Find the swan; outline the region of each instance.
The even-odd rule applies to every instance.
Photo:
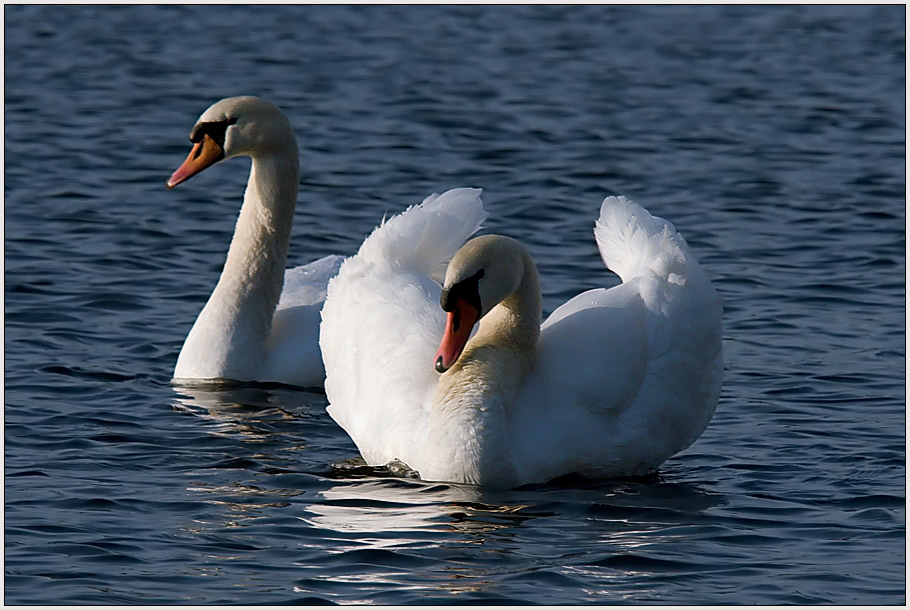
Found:
[[[227,380],[283,383],[298,386],[322,386],[325,371],[318,345],[319,314],[328,281],[336,273],[344,257],[331,255],[304,266],[285,271],[289,241],[298,188],[298,147],[291,125],[281,110],[265,100],[250,96],[226,98],[210,106],[200,117],[190,133],[192,152],[166,183],[169,190],[224,159],[245,155],[253,158],[248,183],[234,233],[220,279],[185,340],[174,368],[174,382],[186,384]]]
[[[603,262],[623,280],[618,286],[585,291],[560,306],[541,325],[541,297],[538,272],[530,254],[516,239],[495,235],[475,237],[462,246],[423,233],[415,224],[406,235],[390,224],[377,229],[329,282],[319,337],[327,373],[325,385],[331,417],[350,435],[367,464],[378,465],[399,459],[425,479],[503,488],[546,482],[571,472],[593,478],[645,475],[656,470],[667,458],[691,445],[703,432],[715,412],[722,381],[722,302],[684,240],[669,221],[655,217],[629,198],[610,196],[603,201],[594,234]],[[451,257],[441,282],[434,281],[430,266]],[[426,243],[436,244],[432,257],[426,254]]]

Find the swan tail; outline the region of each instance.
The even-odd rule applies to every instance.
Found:
[[[595,223],[594,233],[603,260],[607,267],[621,277],[624,282],[638,276],[655,277],[680,283],[691,273],[690,264],[694,262],[684,239],[670,222],[662,218],[653,216],[639,204],[623,196],[610,196],[603,201],[599,217]]]
[[[407,270],[435,277],[468,238],[478,230],[488,215],[481,201],[481,189],[471,188],[459,188],[428,196],[421,204],[412,206],[399,215],[382,222],[363,243],[358,253],[361,258],[370,262],[392,262]]]

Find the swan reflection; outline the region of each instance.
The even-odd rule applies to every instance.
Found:
[[[385,479],[375,479],[342,483],[318,493],[319,502],[308,505],[302,519],[315,527],[336,532],[371,533],[382,532],[457,532],[473,535],[492,534],[503,528],[516,526],[534,516],[520,514],[527,506],[485,502],[486,496],[482,490],[474,486]]]
[[[391,593],[411,592],[410,601],[480,600],[499,595],[519,600],[521,587],[571,586],[576,578],[599,596],[630,577],[659,577],[667,570],[668,542],[697,537],[701,513],[723,502],[723,497],[706,491],[696,484],[673,482],[687,477],[683,471],[643,480],[597,482],[574,479],[504,491],[487,491],[474,486],[410,479],[406,470],[374,468],[352,462],[353,448],[322,410],[325,398],[288,389],[255,387],[181,388],[173,409],[203,419],[202,431],[217,438],[218,460],[192,471],[187,489],[208,505],[182,529],[195,538],[219,541],[208,551],[213,558],[228,562],[249,560],[250,554],[273,553],[283,569],[295,570],[294,591],[342,602],[381,603],[402,599]]]
[[[213,426],[207,430],[217,435],[239,436],[241,440],[249,442],[269,441],[274,435],[274,423],[305,423],[314,416],[302,407],[319,402],[321,409],[325,399],[324,395],[275,384],[210,383],[191,386],[175,386],[177,393],[171,405],[175,411],[194,415],[208,421]]]

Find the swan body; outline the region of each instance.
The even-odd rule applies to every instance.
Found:
[[[347,431],[368,463],[377,465],[400,459],[426,479],[505,487],[544,482],[569,472],[597,478],[646,474],[696,440],[713,416],[720,392],[723,366],[721,300],[675,227],[626,198],[607,197],[594,231],[603,262],[623,279],[617,287],[585,291],[556,309],[541,326],[539,278],[531,255],[514,239],[490,235],[474,238],[454,254],[440,285],[427,271],[427,261],[418,256],[387,258],[374,250],[371,241],[420,243],[423,235],[394,235],[378,228],[329,283],[320,337],[327,372],[326,385],[330,415]]]
[[[330,255],[305,266],[285,271],[289,241],[298,190],[298,148],[291,125],[282,110],[261,99],[249,96],[223,99],[204,111],[191,132],[192,152],[167,182],[170,189],[222,160],[237,156],[252,157],[250,174],[238,220],[220,279],[184,342],[174,370],[174,380],[183,383],[220,380],[277,382],[301,386],[322,386],[325,371],[318,345],[319,316],[328,280],[337,272],[343,257]]]

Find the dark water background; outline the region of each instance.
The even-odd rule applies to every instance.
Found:
[[[899,604],[905,601],[905,7],[880,7],[217,7],[5,6],[5,601],[9,603],[226,603],[329,602]],[[356,455],[355,446],[325,413],[325,396],[284,387],[251,387],[192,394],[168,384],[181,342],[217,279],[238,210],[248,166],[236,159],[168,193],[163,183],[188,152],[187,133],[200,112],[220,97],[259,94],[285,109],[303,146],[301,191],[289,261],[296,265],[329,253],[351,253],[379,219],[444,188],[481,185],[491,217],[486,227],[527,242],[541,268],[546,312],[579,291],[618,281],[601,267],[590,229],[605,194],[627,194],[677,224],[725,297],[726,380],[717,415],[702,438],[649,481],[573,482],[495,493],[332,466]]]

